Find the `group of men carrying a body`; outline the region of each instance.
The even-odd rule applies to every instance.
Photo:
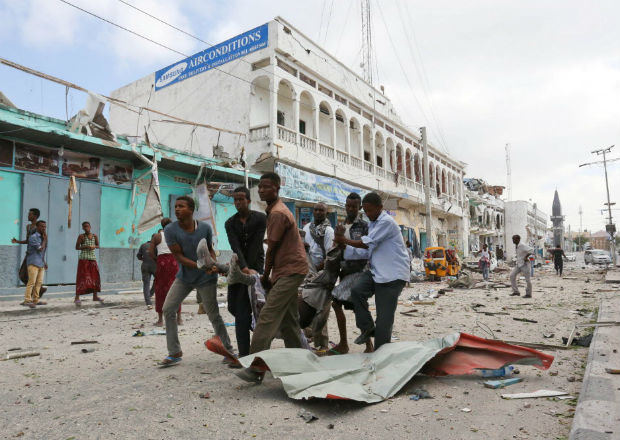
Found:
[[[346,202],[347,221],[333,230],[326,218],[326,206],[317,204],[313,223],[305,226],[306,236],[302,239],[292,213],[279,197],[280,177],[275,173],[266,173],[261,177],[258,187],[259,198],[267,204],[266,215],[249,209],[251,192],[242,186],[234,191],[233,196],[237,213],[226,221],[226,230],[232,251],[237,255],[240,269],[247,275],[260,276],[260,282],[267,293],[265,303],[260,312],[251,339],[252,309],[246,285],[234,284],[228,286],[228,309],[235,317],[235,327],[240,357],[268,349],[278,333],[287,348],[302,348],[298,294],[299,288],[309,271],[309,263],[304,241],[308,244],[310,260],[315,269],[322,270],[327,252],[337,246],[342,252],[340,281],[352,276],[356,277],[348,300],[329,301],[335,312],[340,334],[340,343],[333,349],[340,354],[348,352],[346,324],[343,308],[353,308],[361,334],[354,342],[366,345],[367,352],[373,349],[371,337],[375,337],[375,349],[390,341],[398,297],[409,278],[410,260],[398,225],[383,209],[381,198],[375,193],[369,193],[361,200],[359,194],[351,193]],[[201,238],[206,238],[212,260],[216,260],[212,245],[212,232],[209,224],[193,221],[194,201],[189,197],[178,197],[175,206],[177,221],[165,227],[164,232],[169,248],[177,259],[180,269],[163,306],[167,335],[168,355],[159,365],[168,366],[181,362],[182,353],[177,333],[176,316],[179,305],[192,289],[197,289],[216,334],[230,353],[233,348],[217,306],[216,291],[218,268],[214,265],[204,268],[198,267],[196,249]],[[244,380],[261,381],[265,371],[250,367],[236,373]],[[369,314],[368,299],[375,294],[376,320]],[[370,222],[364,221],[359,214],[361,206]]]

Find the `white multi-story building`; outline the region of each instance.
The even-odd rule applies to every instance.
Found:
[[[544,247],[546,234],[548,229],[548,220],[549,216],[538,208],[536,203],[531,203],[527,201],[508,201],[504,203],[505,217],[505,229],[506,251],[507,260],[515,256],[515,247],[512,241],[512,235],[520,235],[522,241],[540,252]]]
[[[504,201],[500,197],[502,193],[503,187],[499,186],[489,186],[480,179],[465,179],[465,190],[468,201],[469,209],[469,248],[470,252],[476,252],[482,249],[482,244],[487,244],[490,250],[496,251],[499,246],[505,247],[505,222]]]
[[[309,206],[320,199],[333,206],[334,217],[344,214],[344,200],[349,190],[378,191],[388,200],[386,207],[404,229],[404,236],[426,243],[423,181],[427,172],[430,179],[433,219],[432,243],[453,247],[466,252],[468,247],[463,218],[465,203],[463,181],[465,164],[429,144],[429,170],[423,170],[423,154],[418,130],[409,128],[398,116],[382,87],[378,90],[279,16],[266,24],[147,76],[113,92],[111,97],[136,105],[149,107],[185,120],[179,121],[145,111],[113,107],[110,114],[113,131],[140,136],[146,125],[151,140],[189,153],[211,157],[213,146],[233,159],[243,157],[254,172],[275,170],[285,177],[281,195],[286,199],[300,222],[309,220]]]

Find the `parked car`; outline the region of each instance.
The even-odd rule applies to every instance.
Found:
[[[570,254],[566,254],[566,260],[570,262],[572,262],[576,261],[576,257],[575,254],[569,253]]]
[[[585,264],[611,264],[611,257],[609,252],[603,250],[597,249],[592,249],[584,251],[584,260]]]

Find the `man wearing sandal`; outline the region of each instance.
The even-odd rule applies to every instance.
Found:
[[[25,293],[25,299],[23,305],[34,309],[38,305],[44,305],[47,303],[40,300],[39,294],[47,265],[45,262],[45,257],[46,245],[45,241],[46,233],[46,222],[39,219],[36,223],[36,231],[29,235],[28,242],[27,255],[26,259],[28,275],[28,280]]]
[[[164,302],[163,311],[166,329],[168,356],[158,364],[163,367],[171,366],[179,363],[183,357],[178,336],[177,317],[177,311],[182,302],[194,288],[200,297],[216,334],[221,340],[227,350],[233,350],[224,322],[219,312],[217,297],[217,268],[215,264],[216,257],[212,245],[212,228],[208,223],[196,221],[193,217],[195,206],[194,200],[188,196],[182,196],[176,199],[175,208],[175,214],[178,220],[166,226],[164,230],[165,239],[171,252],[178,262],[179,270]],[[203,262],[199,260],[197,252],[198,245],[203,238],[206,242],[212,261]]]

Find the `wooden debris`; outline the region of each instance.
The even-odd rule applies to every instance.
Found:
[[[5,361],[6,360],[17,359],[22,358],[38,356],[41,354],[39,352],[31,351],[25,351],[23,352],[19,352],[7,353]]]
[[[71,345],[88,344],[96,344],[99,342],[95,340],[83,340],[81,341],[73,341],[72,340]]]
[[[533,323],[538,323],[538,321],[525,318],[521,318],[513,317],[513,320],[522,322]]]

